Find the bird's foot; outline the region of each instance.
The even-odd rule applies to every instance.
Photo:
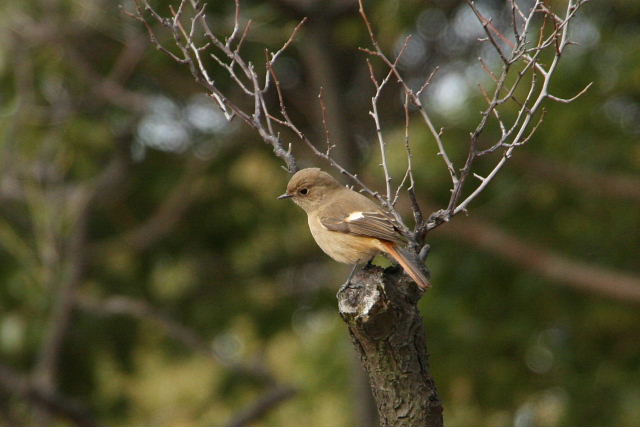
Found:
[[[430,252],[431,248],[429,244],[425,244],[420,251],[418,257],[420,261],[424,263],[424,262],[427,258]]]

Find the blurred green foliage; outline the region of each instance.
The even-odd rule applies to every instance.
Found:
[[[267,390],[273,380],[297,387],[298,393],[262,417],[255,425],[353,425],[359,423],[355,408],[363,404],[354,378],[360,374],[333,296],[350,268],[330,261],[313,243],[301,210],[275,199],[289,179],[267,146],[238,120],[228,124],[183,67],[151,48],[141,24],[123,15],[114,1],[27,0],[0,4],[0,362],[34,378],[55,305],[79,258],[73,239],[81,235],[80,250],[85,267],[75,289],[77,302],[65,335],[52,389],[85,404],[104,425],[221,425]],[[640,314],[637,301],[622,302],[556,283],[437,230],[430,236],[433,289],[422,300],[433,373],[439,387],[448,425],[640,425]],[[546,162],[608,176],[623,175],[640,183],[640,5],[634,0],[588,3],[571,33],[578,43],[564,58],[551,88],[554,94],[569,98],[592,80],[593,88],[574,104],[548,104],[544,123],[523,153]],[[471,207],[471,215],[562,256],[640,277],[640,201],[554,179],[514,161]],[[465,30],[465,4],[452,0],[430,2],[381,0],[368,3],[382,45],[391,52],[405,34],[414,34],[416,58],[402,66],[409,76],[425,76],[438,64],[442,69],[427,94],[458,165],[464,160],[468,132],[475,127],[483,101],[476,89],[478,44]],[[372,91],[360,47],[368,45],[367,36],[355,9],[347,9],[327,24],[322,8],[312,9],[310,23],[278,66],[293,117],[316,142],[324,139],[315,105],[318,87],[309,73],[308,42],[317,30],[329,54],[351,142],[358,155],[347,160],[376,188],[382,182],[368,109]],[[283,1],[243,1],[242,18],[255,21],[244,52],[261,65],[264,46],[274,48],[286,40],[299,15]],[[410,127],[420,196],[434,204],[448,201],[449,178],[426,130],[416,122]],[[107,313],[116,295],[141,301],[198,334],[216,359],[181,343],[156,318]],[[383,117],[394,175],[400,178],[404,169],[404,116],[398,94],[389,94]],[[0,424],[28,424],[42,421],[33,405],[6,389],[0,396]],[[216,30],[227,33],[233,26],[233,1],[209,4],[208,16]],[[230,97],[242,99],[225,74],[217,71],[214,78]],[[294,151],[303,166],[326,166],[294,143]],[[110,169],[116,177],[92,197],[85,213],[83,202]],[[437,83],[454,76],[448,93]],[[489,10],[497,10],[501,2],[483,2]]]

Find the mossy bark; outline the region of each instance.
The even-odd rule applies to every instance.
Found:
[[[352,286],[338,295],[339,311],[348,327],[355,347],[368,374],[372,392],[376,402],[381,426],[420,426],[439,427],[443,425],[442,406],[429,367],[425,330],[422,317],[416,305],[423,293],[399,268],[382,269],[376,266],[366,266],[351,279]]]

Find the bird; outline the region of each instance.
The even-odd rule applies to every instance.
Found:
[[[415,259],[406,253],[403,247],[407,241],[396,222],[373,201],[362,194],[343,185],[332,176],[319,168],[306,168],[298,171],[290,179],[285,193],[276,198],[281,199],[291,199],[307,213],[309,229],[316,243],[326,254],[336,261],[355,265],[348,279],[341,287],[338,294],[350,286],[351,280],[359,265],[371,261],[378,253],[386,253],[401,265],[404,270],[422,290],[430,287],[430,283]]]

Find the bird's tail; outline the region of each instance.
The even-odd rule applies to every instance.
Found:
[[[402,249],[397,247],[394,243],[390,242],[382,241],[385,251],[391,255],[403,268],[408,275],[413,279],[420,288],[425,289],[431,286],[431,284],[422,271],[415,258],[410,255],[405,253]]]

